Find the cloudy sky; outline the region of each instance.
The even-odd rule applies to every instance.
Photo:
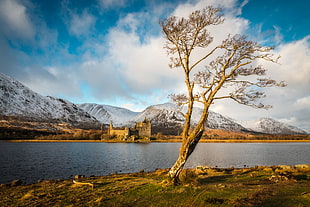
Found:
[[[265,64],[269,71],[269,77],[278,80],[285,80],[288,86],[284,88],[269,88],[266,92],[268,96],[263,102],[274,106],[268,110],[258,109],[236,104],[231,101],[220,101],[213,105],[212,110],[239,120],[249,120],[264,117],[272,117],[289,124],[295,125],[310,131],[310,12],[310,1],[306,0],[163,0],[7,0],[0,0],[0,72],[12,77],[18,80],[40,94],[64,98],[75,103],[83,103],[88,102],[125,107],[135,111],[140,111],[149,105],[167,102],[167,95],[184,89],[182,75],[179,71],[169,69],[168,64],[169,60],[163,47],[165,41],[158,21],[171,15],[186,16],[192,11],[210,5],[223,8],[223,12],[226,20],[224,24],[210,30],[218,42],[228,34],[244,34],[263,45],[276,46],[275,52],[281,55],[280,64]]]

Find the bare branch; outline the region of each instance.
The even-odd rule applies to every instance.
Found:
[[[214,100],[221,99],[225,99],[232,98],[232,96],[228,95],[230,96],[226,96],[214,97]]]
[[[203,57],[197,61],[191,66],[189,70],[190,70],[190,71],[194,68],[200,63],[206,59],[211,55],[218,49],[221,47],[218,47],[220,46],[216,47]]]
[[[273,107],[270,105],[265,105],[261,103],[255,104],[252,103],[252,104],[244,100],[236,99],[235,97],[231,97],[233,100],[240,104],[250,106],[254,108],[269,109]]]
[[[169,98],[178,105],[180,106],[183,105],[187,104],[189,101],[188,97],[184,94],[172,94],[168,95]]]

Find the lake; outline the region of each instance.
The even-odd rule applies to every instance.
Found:
[[[159,168],[169,168],[176,161],[181,143],[150,143],[146,144],[132,143],[111,143],[91,142],[87,143],[71,142],[56,142],[52,143],[46,142],[24,142],[20,143],[0,142],[0,183],[8,183],[13,180],[19,179],[26,183],[34,183],[38,180],[57,179],[66,179],[71,178],[75,175],[97,176],[106,175],[113,173],[122,173],[139,172],[140,170],[153,171]],[[223,168],[234,167],[239,168],[260,165],[266,166],[271,165],[281,165],[310,164],[310,143],[303,143],[199,143],[185,166],[187,168],[194,168],[199,165],[205,165]]]

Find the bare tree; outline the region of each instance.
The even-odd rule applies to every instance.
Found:
[[[176,68],[183,69],[184,73],[185,82],[187,89],[187,94],[173,94],[169,97],[179,105],[187,105],[187,111],[185,115],[185,122],[183,127],[182,140],[182,145],[178,159],[171,168],[169,172],[172,182],[177,183],[179,175],[186,161],[195,148],[203,133],[208,115],[209,108],[217,99],[231,99],[239,103],[257,108],[268,108],[272,106],[261,104],[258,100],[266,95],[260,88],[275,86],[285,86],[284,81],[278,82],[269,78],[262,78],[266,73],[267,70],[261,66],[254,66],[253,62],[259,59],[276,63],[279,57],[275,57],[271,52],[273,47],[264,47],[255,42],[246,40],[246,37],[241,35],[230,35],[218,45],[212,48],[208,48],[214,39],[208,31],[208,26],[221,24],[225,21],[220,13],[220,9],[209,6],[203,9],[192,12],[188,18],[180,18],[173,16],[159,22],[161,26],[166,39],[165,49],[170,57],[170,68]],[[204,108],[199,121],[196,126],[191,126],[191,119],[193,108],[195,103],[200,103]],[[199,48],[203,48],[206,52],[199,58],[193,58],[193,51]]]

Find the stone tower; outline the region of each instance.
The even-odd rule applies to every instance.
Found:
[[[138,135],[141,137],[151,137],[151,122],[145,118],[144,121],[140,122],[135,125],[135,129],[138,130]]]

